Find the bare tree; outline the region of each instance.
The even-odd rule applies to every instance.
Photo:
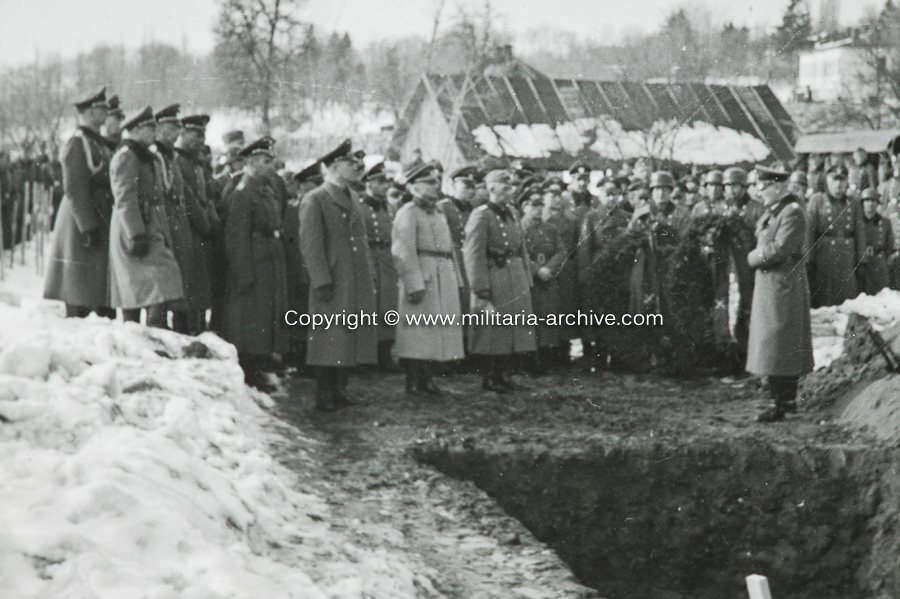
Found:
[[[220,71],[236,85],[244,102],[259,109],[265,130],[271,130],[272,110],[279,86],[283,83],[291,62],[296,58],[304,37],[304,30],[301,23],[294,15],[304,0],[222,0],[216,32],[218,43],[216,50]]]
[[[64,85],[64,71],[62,62],[55,61],[44,65],[36,64],[7,72],[0,80],[0,123],[2,127],[0,134],[5,142],[19,148],[23,155],[31,157],[43,154],[55,154],[58,146],[58,137],[72,91]]]

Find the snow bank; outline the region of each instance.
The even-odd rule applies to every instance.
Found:
[[[142,599],[415,597],[416,575],[385,551],[357,548],[329,530],[327,504],[294,488],[295,476],[274,461],[267,451],[275,433],[267,432],[268,416],[259,404],[272,400],[245,387],[234,348],[210,333],[194,338],[98,318],[62,319],[34,308],[14,308],[0,304],[0,517],[0,596],[21,599],[55,597]]]
[[[866,317],[878,332],[900,322],[900,291],[885,289],[873,296],[863,294],[838,306],[823,307],[812,311],[812,326],[815,363],[817,369],[828,366],[833,360],[840,356],[843,350],[843,340],[849,315],[854,312]]]
[[[675,121],[657,121],[646,131],[628,131],[616,120],[609,118],[585,118],[572,122],[559,123],[554,129],[546,124],[480,126],[472,131],[477,144],[489,155],[528,158],[547,158],[554,152],[577,154],[588,149],[604,157],[614,159],[629,159],[647,156],[673,160],[684,163],[711,164],[731,164],[744,161],[756,162],[765,160],[771,153],[761,140],[747,133],[699,121],[689,124],[682,124]]]

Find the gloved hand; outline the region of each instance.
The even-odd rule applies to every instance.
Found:
[[[408,293],[407,297],[410,303],[414,305],[421,303],[423,301],[425,294],[425,290],[419,290]]]
[[[83,233],[83,246],[86,248],[93,248],[100,247],[102,243],[102,233],[100,227],[96,227]]]
[[[142,258],[148,255],[150,247],[149,238],[143,233],[132,238],[130,255],[137,257]]]
[[[315,288],[314,292],[317,300],[321,302],[329,302],[332,300],[334,293],[334,288],[332,284],[328,284]]]

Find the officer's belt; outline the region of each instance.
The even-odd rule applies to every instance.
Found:
[[[268,231],[258,230],[254,230],[252,233],[253,235],[265,238],[270,238],[279,239],[281,236],[281,231],[277,229]]]
[[[854,239],[856,235],[844,235],[837,233],[832,233],[827,231],[822,234],[823,237],[827,237],[845,239]]]
[[[383,241],[370,241],[368,245],[373,249],[386,249],[391,247],[391,243]]]
[[[423,249],[418,249],[417,251],[418,255],[421,255],[439,258],[452,259],[452,252],[446,251],[442,251]]]

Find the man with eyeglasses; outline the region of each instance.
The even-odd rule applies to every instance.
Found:
[[[183,298],[183,284],[180,270],[172,249],[173,243],[164,205],[163,178],[158,162],[150,148],[156,137],[156,120],[152,109],[148,106],[133,115],[123,123],[125,138],[110,163],[110,176],[115,204],[110,224],[109,275],[111,307],[121,308],[126,321],[139,322],[142,308],[147,310],[147,325],[163,328],[167,326],[167,304]]]
[[[813,361],[809,288],[804,262],[807,227],[802,201],[787,190],[788,172],[779,168],[758,167],[758,191],[766,209],[757,225],[757,247],[747,255],[748,266],[756,272],[751,311],[746,371],[766,378],[766,387],[769,395],[767,407],[756,417],[758,422],[773,422],[783,420],[786,414],[797,412],[796,399],[800,377],[813,370]]]
[[[814,274],[811,287],[813,307],[837,305],[858,295],[857,276],[865,266],[866,236],[861,207],[857,198],[848,194],[848,170],[840,163],[829,168],[827,175],[828,192],[812,194],[808,204],[808,233],[811,246],[810,261]]]
[[[344,312],[350,314],[373,313],[377,310],[373,267],[369,251],[365,220],[359,205],[351,195],[350,186],[359,182],[364,174],[363,162],[353,154],[351,140],[345,140],[339,147],[320,158],[324,183],[303,198],[300,207],[300,243],[301,253],[309,274],[310,286],[309,311],[312,316],[319,314],[331,318]],[[361,323],[355,328],[339,323],[327,327],[310,328],[306,363],[315,369],[316,381],[315,409],[329,412],[356,404],[347,393],[349,368],[360,365],[373,365],[377,363],[377,334],[374,323]]]
[[[503,326],[490,316],[495,312],[498,316],[515,315],[521,319],[533,314],[530,289],[531,285],[530,261],[525,246],[523,232],[513,204],[516,189],[511,175],[506,170],[496,169],[486,175],[485,182],[490,202],[473,210],[466,226],[463,250],[465,268],[472,294],[471,300],[472,312],[483,314],[486,322],[472,327],[468,342],[470,352],[482,357],[483,389],[501,394],[522,387],[510,379],[507,372],[519,367],[515,360],[525,353],[537,351],[534,326],[519,323]]]

